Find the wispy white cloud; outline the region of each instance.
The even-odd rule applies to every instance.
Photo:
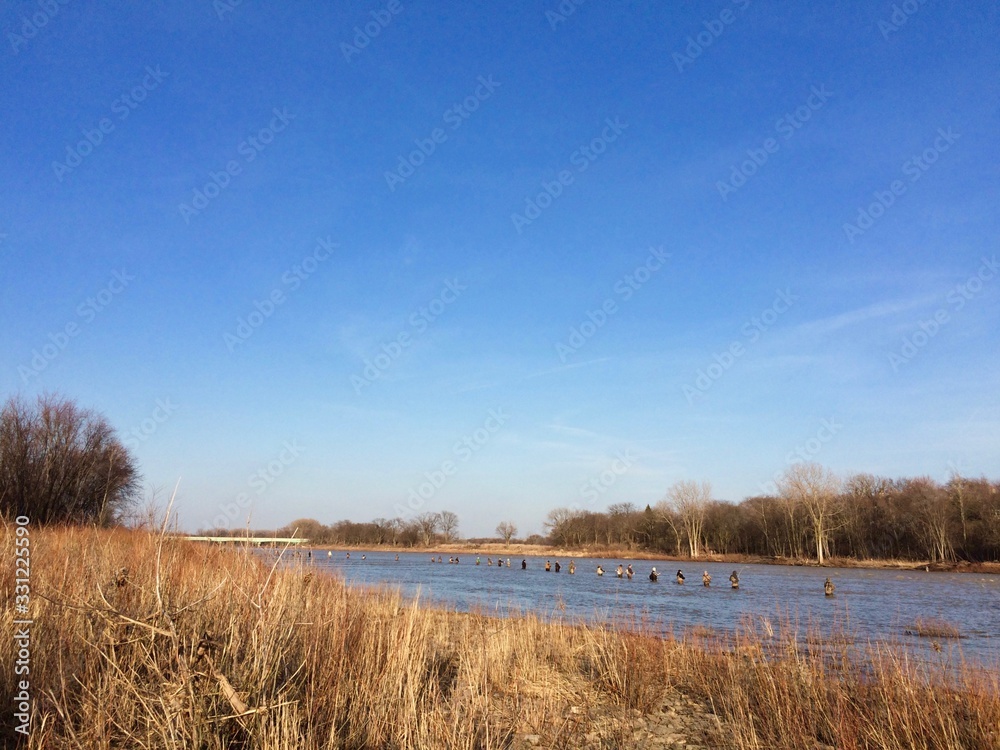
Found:
[[[607,361],[611,358],[603,357],[578,363],[573,363],[543,370],[526,375],[521,378],[521,381],[558,373],[577,368],[584,367]]]
[[[478,379],[456,386],[452,392],[456,394],[486,390],[512,384],[519,384],[532,379],[555,374],[607,361],[611,358],[604,357],[583,362],[564,365],[533,372],[520,376],[513,374],[506,378]],[[498,369],[499,364],[490,368],[493,373]],[[507,363],[507,367],[512,370],[514,367],[512,363]]]
[[[349,404],[341,403],[322,403],[320,402],[316,404],[317,408],[323,408],[347,417],[354,417],[364,419],[397,419],[401,416],[397,410],[376,409]]]
[[[828,361],[828,357],[818,354],[788,354],[784,355],[764,356],[749,359],[746,369],[754,371],[789,368],[791,369],[802,368],[820,364]]]
[[[801,323],[790,330],[793,335],[813,338],[830,334],[845,328],[858,325],[869,321],[894,316],[910,310],[928,305],[939,299],[938,295],[928,295],[905,300],[880,302],[827,317]]]
[[[457,394],[473,392],[492,389],[501,386],[503,382],[496,380],[485,382],[474,382],[459,386],[454,389],[452,393]]]
[[[614,440],[609,436],[604,436],[590,430],[556,423],[551,423],[545,426],[551,430],[558,433],[575,437],[604,440]]]

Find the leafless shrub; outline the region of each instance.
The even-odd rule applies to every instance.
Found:
[[[69,523],[94,523],[104,526],[113,525],[125,517],[137,500],[140,488],[139,472],[133,458],[104,417],[57,396],[43,394],[33,405],[19,398],[10,398],[0,411],[0,516],[28,516],[34,524]]]

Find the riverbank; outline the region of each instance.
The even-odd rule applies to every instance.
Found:
[[[749,624],[725,641],[705,632],[682,638],[655,638],[640,621],[624,629],[543,621],[531,614],[506,619],[425,608],[387,589],[353,590],[335,577],[315,574],[300,558],[270,566],[252,552],[171,540],[139,532],[32,529],[30,600],[30,748],[132,746],[230,748],[598,748],[893,748],[988,748],[1000,745],[1000,677],[951,663],[915,666],[888,650],[854,651],[758,632]],[[15,706],[17,643],[0,640],[0,701]],[[4,627],[13,632],[14,566],[0,572]],[[15,559],[15,534],[5,528],[0,546],[5,559]],[[3,742],[17,740],[7,711],[3,716]]]
[[[813,559],[769,556],[704,554],[696,558],[684,555],[672,555],[662,552],[595,546],[569,548],[543,545],[459,542],[450,544],[437,544],[424,547],[400,547],[387,544],[364,546],[330,545],[309,545],[312,550],[347,552],[372,551],[465,557],[473,561],[476,557],[515,558],[529,557],[557,559],[564,563],[571,559],[599,559],[625,562],[639,560],[664,560],[690,565],[705,563],[719,563],[739,566],[755,564],[806,567],[917,570],[932,572],[959,572],[1000,574],[1000,562],[970,562],[966,561],[938,562],[891,559],[860,559],[848,557],[831,557],[821,566]]]

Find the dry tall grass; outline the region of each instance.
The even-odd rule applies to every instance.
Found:
[[[689,674],[688,686],[700,694],[711,696],[715,710],[725,718],[732,746],[749,749],[834,747],[840,750],[870,749],[909,750],[987,750],[1000,748],[1000,672],[944,656],[934,662],[914,658],[902,645],[874,645],[860,650],[847,639],[817,637],[814,633],[801,640],[785,633],[774,638],[747,621],[739,630],[734,641],[702,643],[703,666]]]
[[[997,675],[967,668],[927,675],[894,650],[836,655],[807,646],[774,653],[765,636],[747,630],[725,646],[709,639],[654,638],[641,627],[631,630],[545,623],[532,616],[502,619],[422,608],[389,591],[358,591],[300,565],[273,570],[256,555],[167,540],[147,533],[77,529],[32,530],[32,748],[492,748],[521,746],[523,735],[535,735],[543,747],[633,747],[637,715],[658,711],[678,690],[711,702],[723,724],[704,744],[715,748],[814,748],[819,741],[840,748],[1000,748],[1000,694]],[[10,708],[15,697],[14,642],[0,638],[0,698],[4,707],[2,740],[14,745]],[[14,572],[5,562],[0,579],[5,633],[13,632]],[[8,527],[0,540],[0,556],[14,560],[14,535]]]

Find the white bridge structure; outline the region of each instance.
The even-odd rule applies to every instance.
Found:
[[[243,544],[257,546],[271,546],[300,545],[308,543],[309,539],[299,538],[268,537],[234,536],[180,536],[179,538],[188,541],[194,541],[221,544]]]

